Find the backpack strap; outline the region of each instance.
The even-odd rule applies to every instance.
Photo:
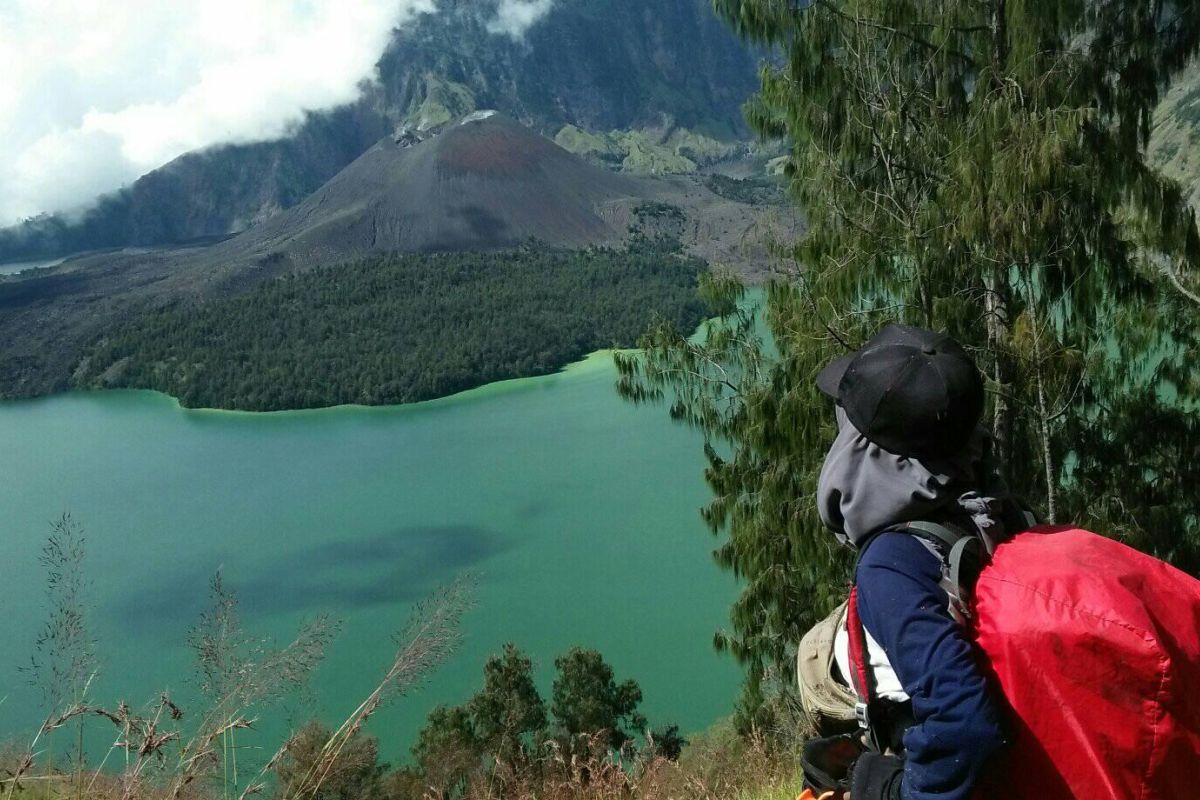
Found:
[[[955,525],[923,521],[903,523],[891,530],[910,533],[925,543],[940,561],[942,570],[942,587],[950,598],[952,612],[962,620],[970,619],[972,597],[975,585],[991,554],[990,542],[977,532],[969,532]]]
[[[850,673],[849,677],[858,699],[855,706],[855,716],[860,728],[870,736],[873,735],[872,717],[879,704],[873,671],[870,666],[869,649],[866,638],[866,630],[859,613],[857,586],[852,586],[848,600],[846,622],[848,637],[848,650]]]
[[[970,535],[958,528],[933,522],[921,521],[915,521],[898,525],[890,529],[896,532],[904,532],[911,533],[934,544],[940,551],[948,553],[957,543]]]
[[[851,673],[850,677],[855,691],[859,698],[869,704],[874,699],[875,693],[874,677],[869,667],[869,654],[865,630],[859,613],[857,587],[852,587],[847,607],[847,629],[849,640],[848,645]]]
[[[868,747],[875,752],[883,753],[889,750],[899,753],[904,751],[903,735],[915,722],[911,702],[896,702],[879,696],[874,672],[870,665],[870,652],[867,632],[859,611],[857,589],[853,587],[847,606],[846,623],[848,638],[849,674],[848,679],[857,697],[855,716]]]

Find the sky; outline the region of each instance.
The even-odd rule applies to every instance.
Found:
[[[394,28],[437,10],[437,0],[0,0],[0,219],[1,226],[44,212],[74,210],[188,151],[220,143],[257,141],[281,136],[309,110],[319,110],[355,100],[361,81],[375,78],[374,67]],[[549,10],[554,0],[478,0],[493,15],[487,27],[496,34],[519,38]]]

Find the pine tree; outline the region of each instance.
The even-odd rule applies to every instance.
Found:
[[[468,707],[482,751],[488,755],[490,760],[511,765],[518,761],[527,759],[536,752],[541,734],[547,723],[545,705],[534,683],[532,661],[512,644],[505,644],[503,652],[488,659],[484,669],[485,679],[484,687],[470,702]]]
[[[665,325],[646,336],[644,357],[619,356],[620,392],[634,402],[672,397],[671,414],[704,430],[712,499],[704,518],[722,539],[716,560],[743,580],[744,590],[731,611],[732,630],[715,639],[748,666],[747,698],[752,707],[769,666],[790,673],[790,651],[805,629],[840,597],[848,578],[848,556],[819,525],[813,501],[817,472],[834,432],[830,404],[812,383],[819,368],[893,319],[949,331],[972,350],[988,378],[989,424],[1012,487],[1052,517],[1077,521],[1138,543],[1193,572],[1200,570],[1200,520],[1194,506],[1200,438],[1193,415],[1200,378],[1187,356],[1196,345],[1195,307],[1189,298],[1200,250],[1195,221],[1179,187],[1148,167],[1145,156],[1152,113],[1167,84],[1195,53],[1200,39],[1200,2],[1127,0],[715,0],[716,8],[740,34],[782,54],[762,69],[760,93],[747,105],[747,117],[763,137],[787,137],[793,145],[786,171],[792,195],[808,216],[809,230],[786,251],[786,266],[765,291],[765,337],[734,280],[710,280],[707,292],[721,313],[703,341],[691,341]]]
[[[617,684],[613,671],[598,651],[576,647],[555,659],[556,674],[552,694],[552,713],[565,738],[569,749],[573,749],[580,738],[603,734],[609,747],[618,750],[646,727],[646,719],[637,709],[642,700],[642,691],[635,680],[626,680]]]

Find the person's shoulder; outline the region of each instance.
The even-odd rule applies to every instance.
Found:
[[[941,588],[942,574],[941,560],[916,536],[903,532],[885,532],[876,535],[859,559],[855,579],[859,600],[860,612],[868,629],[874,632],[887,629],[889,625],[902,624],[914,613],[925,613],[931,601],[936,606],[941,606],[946,600],[945,590]],[[877,617],[877,613],[884,613],[885,617]],[[908,613],[902,613],[900,609],[908,609]]]
[[[909,533],[900,531],[884,531],[873,536],[859,559],[857,568],[860,576],[866,573],[882,571],[899,572],[915,576],[940,575],[940,563],[937,557],[919,538]]]

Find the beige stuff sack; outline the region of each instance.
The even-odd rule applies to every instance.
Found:
[[[802,708],[820,734],[826,735],[851,729],[857,726],[855,712],[856,696],[849,686],[837,679],[838,671],[835,664],[834,646],[836,634],[844,626],[847,605],[844,601],[829,615],[807,632],[800,642],[797,657],[797,680]]]

